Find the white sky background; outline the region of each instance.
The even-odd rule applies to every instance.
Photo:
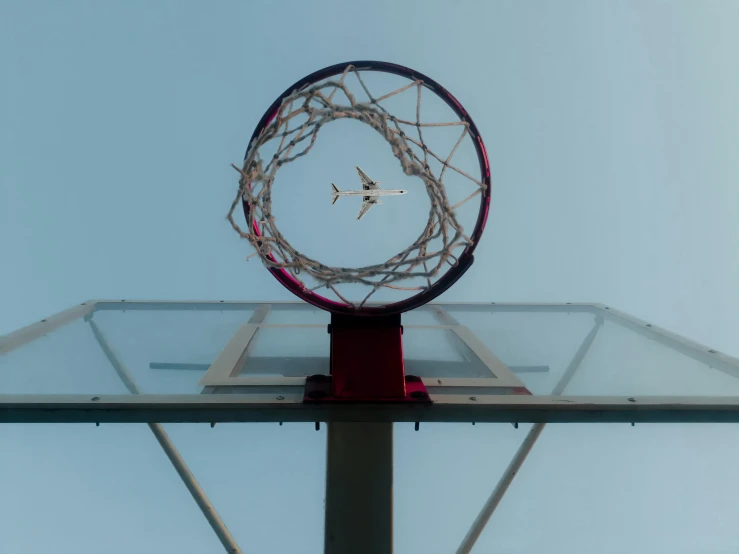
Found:
[[[739,355],[739,202],[737,146],[739,142],[738,3],[728,1],[514,2],[449,1],[348,3],[320,2],[0,2],[0,236],[2,241],[0,332],[7,332],[89,298],[270,300],[292,298],[258,263],[243,261],[249,250],[224,219],[238,182],[229,164],[241,160],[253,127],[276,96],[301,76],[332,63],[365,58],[392,61],[416,68],[446,86],[471,113],[487,145],[493,179],[491,215],[473,267],[444,299],[461,301],[604,302],[730,354]],[[499,532],[532,513],[527,502],[541,483],[557,482],[537,504],[540,522],[559,510],[552,499],[564,489],[593,494],[617,475],[640,473],[640,490],[621,485],[610,491],[628,505],[651,483],[650,499],[680,489],[704,509],[728,510],[733,504],[724,481],[735,477],[720,460],[737,452],[720,452],[707,431],[676,435],[651,467],[648,453],[610,452],[607,466],[564,459],[587,442],[584,455],[603,448],[604,434],[572,428],[562,450],[551,449],[571,480],[539,457],[530,460],[539,477],[522,482],[517,505],[500,517]],[[438,545],[456,545],[523,433],[498,427],[490,435],[508,450],[482,449],[479,438],[442,429],[428,435],[402,434],[404,445],[428,441],[427,448],[443,448],[429,464],[411,450],[397,476],[441,482],[412,506],[465,502],[465,508],[453,517],[439,510],[415,522],[419,534],[448,524],[452,529]],[[697,513],[671,512],[667,499],[659,505],[660,524],[623,535],[629,542],[601,552],[622,551],[640,539],[645,552],[658,551],[669,530],[695,524],[696,543],[681,542],[685,552],[732,552],[730,544]],[[174,534],[183,521],[211,547],[213,538],[155,445],[137,461],[144,472],[159,464],[161,472],[120,487],[131,501],[120,517],[132,517],[154,488],[169,486],[189,516],[170,520]],[[138,444],[137,432],[123,426],[92,446],[72,430],[89,451],[78,486],[67,476],[68,497],[93,481],[111,485],[100,464],[118,464],[116,476],[132,466],[114,451],[120,444]],[[532,549],[580,537],[592,552],[597,536],[621,537],[616,514],[588,521],[579,508],[569,529],[560,522],[556,536],[527,535]],[[320,478],[321,449],[314,443],[300,448],[305,431],[292,429],[283,446],[309,458],[316,478]],[[664,460],[685,457],[677,443],[713,450],[713,455],[690,460],[687,474],[662,470]],[[439,473],[458,451],[480,455],[468,466],[453,466],[462,483]],[[56,473],[48,478],[14,477],[29,487],[63,488]],[[30,448],[9,466],[22,475],[41,451]],[[58,537],[78,523],[73,516],[55,511],[47,517],[59,522]],[[15,445],[33,444],[32,431],[6,431]],[[54,457],[73,447],[73,438],[59,431]],[[272,512],[277,523],[281,505],[253,507],[254,518]],[[657,432],[618,428],[611,437],[634,430],[648,446]],[[275,460],[261,460],[251,471],[275,471]],[[398,552],[414,552],[414,538],[406,535]],[[13,542],[15,552],[37,552],[29,543]],[[329,202],[327,185],[321,183],[316,201]],[[297,474],[301,464],[285,462],[284,473]],[[702,528],[718,541],[706,550]],[[148,528],[157,550],[161,527]],[[398,490],[399,514],[411,512]],[[493,467],[482,461],[483,453],[499,456]],[[171,509],[151,505],[152,518]],[[215,458],[209,468],[217,472],[225,467]],[[290,486],[299,490],[302,481],[291,476]],[[231,500],[236,511],[248,501]],[[112,539],[102,526],[98,539]],[[223,503],[231,490],[222,482]],[[260,440],[278,442],[275,435],[263,435]],[[190,456],[206,456],[194,445]],[[589,471],[592,481],[576,481]]]

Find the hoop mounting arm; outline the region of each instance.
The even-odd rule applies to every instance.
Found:
[[[381,316],[358,316],[332,313],[328,331],[331,335],[330,356],[330,376],[316,374],[306,380],[305,402],[431,402],[428,393],[420,378],[405,375],[402,344],[402,327],[400,314]]]

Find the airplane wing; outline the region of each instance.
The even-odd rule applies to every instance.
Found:
[[[378,189],[380,188],[362,169],[357,166],[356,165],[356,169],[362,182],[363,190]]]
[[[368,196],[363,197],[363,201],[357,220],[360,220],[377,202],[377,201]]]

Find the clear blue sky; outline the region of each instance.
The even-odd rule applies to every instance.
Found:
[[[472,113],[489,149],[494,187],[491,216],[473,268],[445,298],[469,301],[603,301],[733,355],[739,355],[739,196],[736,146],[739,142],[738,4],[729,1],[513,2],[451,1],[346,3],[336,2],[28,2],[0,0],[0,231],[3,267],[0,291],[0,332],[4,333],[89,298],[128,298],[270,300],[290,297],[258,264],[244,262],[245,247],[223,219],[236,185],[230,163],[240,160],[254,125],[277,93],[308,72],[339,61],[374,57],[415,67],[447,86]],[[733,427],[549,427],[481,541],[478,551],[535,552],[733,552],[737,543],[734,492],[739,484],[729,461],[737,457]],[[144,426],[15,427],[0,428],[0,491],[0,552],[219,552],[220,546]],[[310,426],[288,425],[279,430],[240,426],[168,430],[246,552],[321,552],[324,437]],[[396,480],[398,553],[447,552],[454,549],[524,434],[507,426],[436,426],[418,432],[398,427]]]

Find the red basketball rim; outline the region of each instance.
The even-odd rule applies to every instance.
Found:
[[[296,91],[333,76],[342,74],[348,65],[354,66],[359,71],[378,71],[402,76],[412,80],[420,80],[447,104],[461,120],[469,124],[469,130],[478,157],[482,182],[484,186],[481,193],[480,209],[474,230],[470,236],[471,242],[458,257],[457,263],[453,266],[429,288],[413,296],[398,302],[381,306],[366,305],[359,308],[327,298],[305,288],[304,284],[294,278],[287,270],[280,268],[268,268],[274,277],[284,286],[294,294],[310,304],[333,313],[338,313],[369,316],[374,315],[386,315],[406,312],[426,304],[447,290],[464,274],[474,261],[473,252],[484,230],[489,210],[491,183],[489,165],[485,146],[476,126],[468,113],[453,95],[436,82],[421,73],[400,65],[376,61],[354,61],[332,65],[315,72],[299,80],[278,97],[264,114],[250,139],[250,145],[260,136],[276,115],[284,99]],[[242,199],[243,210],[248,223],[250,208],[249,203]],[[257,236],[261,236],[258,224],[255,220],[253,231]]]

